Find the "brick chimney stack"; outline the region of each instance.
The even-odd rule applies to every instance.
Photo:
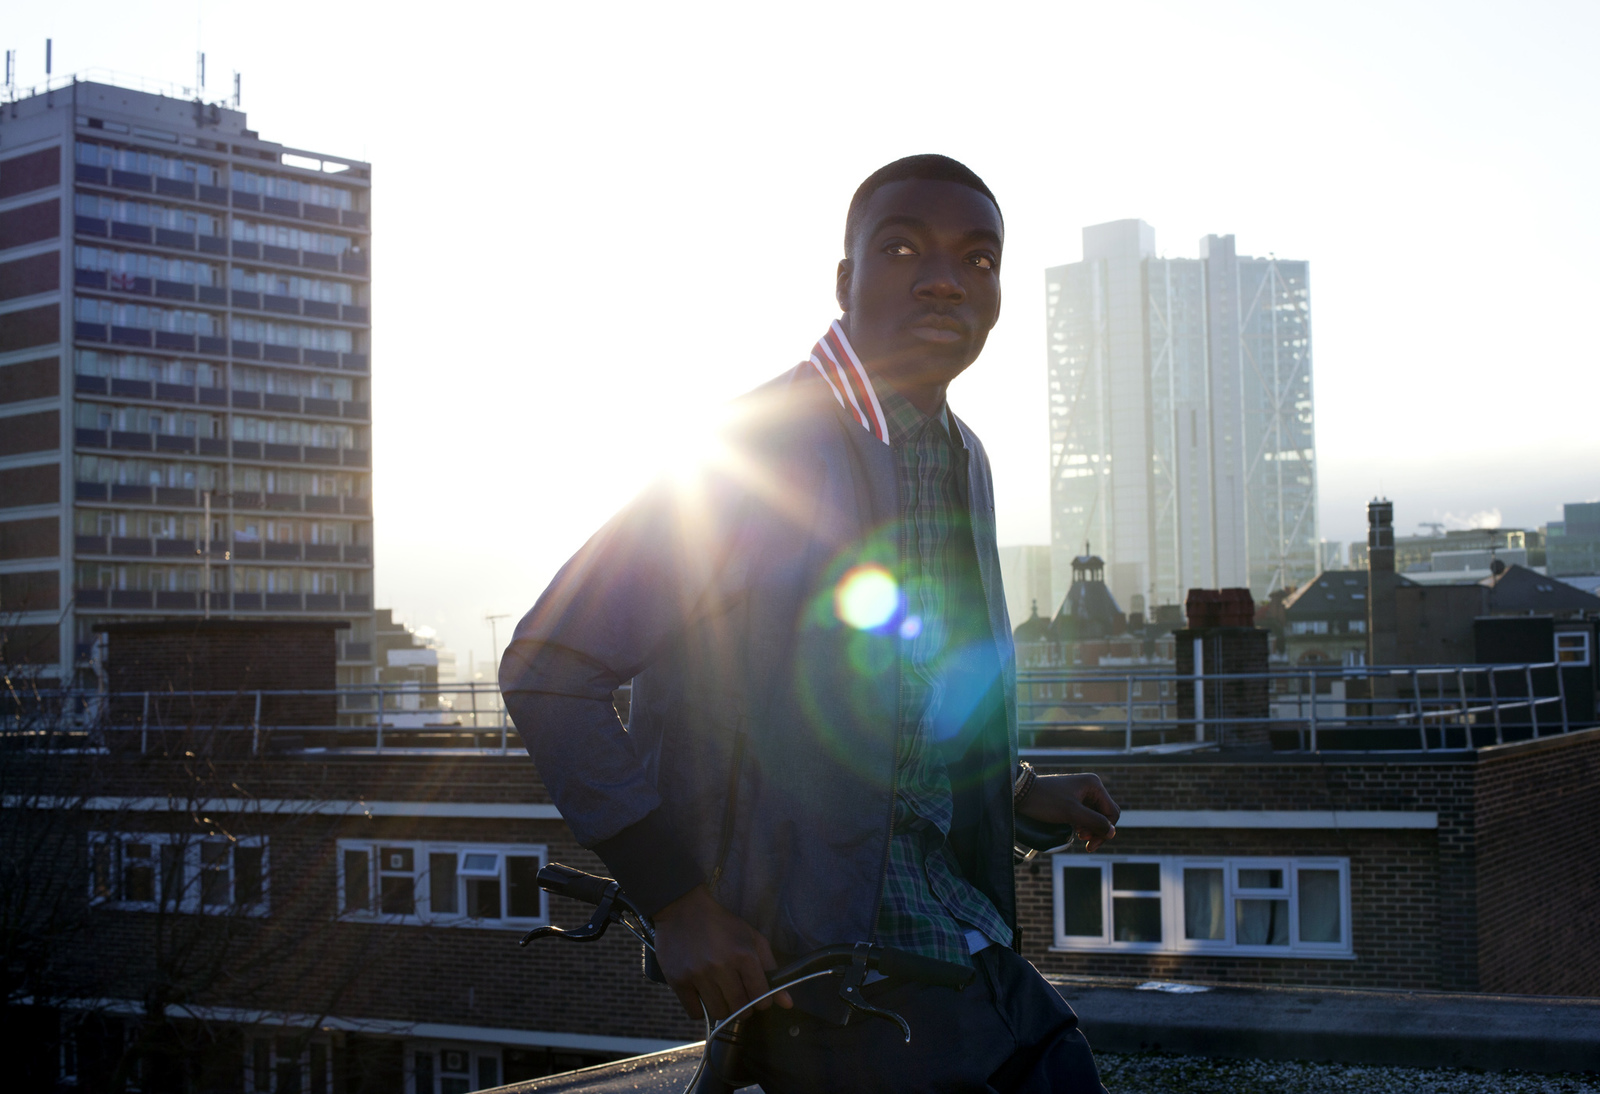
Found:
[[[1369,558],[1368,621],[1368,644],[1367,659],[1369,665],[1391,665],[1397,663],[1398,649],[1395,591],[1400,579],[1395,571],[1395,558],[1393,524],[1393,503],[1387,499],[1374,499],[1368,506],[1368,554]]]

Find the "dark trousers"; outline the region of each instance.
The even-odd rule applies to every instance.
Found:
[[[794,1010],[770,1009],[750,1024],[746,1064],[768,1094],[839,1094],[843,1092],[974,1092],[1002,1094],[1105,1094],[1089,1048],[1071,1008],[1029,962],[1008,949],[993,945],[974,956],[978,976],[962,991],[901,981],[881,981],[865,989],[870,1004],[899,1012],[912,1027],[912,1040],[907,1044],[893,1022],[857,1015],[843,1028]]]

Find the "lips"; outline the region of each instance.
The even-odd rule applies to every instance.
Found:
[[[914,320],[909,324],[910,332],[916,337],[928,342],[947,343],[958,341],[965,337],[967,330],[966,325],[953,317],[935,314],[930,314]]]

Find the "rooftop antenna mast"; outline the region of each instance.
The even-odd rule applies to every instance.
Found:
[[[241,74],[236,70],[233,74],[233,94],[232,105],[233,109],[239,110],[241,101]]]
[[[5,52],[5,81],[4,85],[9,98],[14,91],[16,80],[16,51],[8,48]]]
[[[499,648],[497,638],[497,621],[501,619],[510,618],[509,612],[498,614],[486,614],[485,619],[491,627],[491,659],[498,658]]]
[[[203,98],[206,84],[206,54],[202,51],[197,51],[197,67],[196,71],[197,83],[196,98]]]
[[[46,41],[45,62],[45,71],[48,84],[48,79],[52,73],[52,54],[53,40],[48,37]]]

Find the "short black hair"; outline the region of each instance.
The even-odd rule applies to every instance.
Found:
[[[847,214],[844,243],[846,255],[850,252],[851,243],[861,226],[860,222],[868,201],[877,190],[888,184],[909,180],[946,181],[966,186],[981,194],[994,205],[1003,225],[1003,214],[993,193],[978,175],[962,163],[950,157],[938,154],[918,154],[894,161],[876,170],[861,183],[852,197]]]

